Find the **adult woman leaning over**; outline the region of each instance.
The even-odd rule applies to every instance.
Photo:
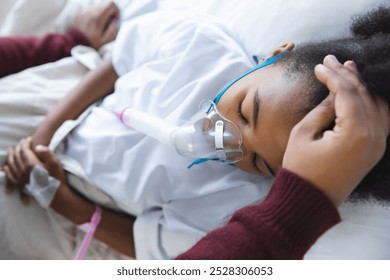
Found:
[[[283,160],[283,169],[279,170],[269,194],[261,204],[244,208],[236,212],[227,225],[210,233],[187,252],[180,255],[177,259],[301,259],[322,233],[341,221],[336,208],[348,197],[353,190],[382,157],[386,148],[386,140],[390,130],[390,117],[387,102],[376,96],[371,95],[361,82],[354,61],[348,61],[342,66],[334,56],[327,56],[324,60],[324,64],[316,66],[316,75],[330,90],[329,96],[293,128]],[[332,123],[336,123],[332,129],[327,129]]]

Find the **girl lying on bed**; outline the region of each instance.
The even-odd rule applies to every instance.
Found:
[[[110,228],[110,231],[98,230],[96,237],[125,254],[139,258],[170,258],[185,250],[207,232],[224,224],[234,211],[244,206],[258,202],[265,193],[264,179],[242,173],[236,167],[209,162],[187,169],[188,161],[152,139],[125,127],[117,118],[116,111],[130,106],[173,122],[189,119],[197,110],[196,105],[203,99],[214,99],[216,93],[227,83],[251,68],[251,62],[229,31],[222,25],[202,16],[192,16],[174,13],[151,13],[123,24],[116,43],[112,60],[103,62],[101,66],[88,74],[80,84],[48,114],[45,120],[32,137],[33,145],[51,145],[58,155],[67,174],[67,180],[56,167],[51,175],[65,181],[84,196],[70,195],[70,188],[60,188],[53,202],[54,209],[78,225],[88,221],[97,203],[106,207],[101,228]],[[290,43],[275,51],[272,57],[282,52],[277,61],[237,80],[219,94],[215,100],[217,111],[237,126],[243,137],[243,143],[240,148],[243,156],[234,165],[256,174],[271,175],[280,167],[291,129],[304,115],[327,95],[324,90],[316,97],[311,93],[321,87],[314,77],[313,69],[329,52],[335,55],[343,62],[350,59],[355,60],[370,91],[380,95],[388,90],[386,82],[388,67],[384,66],[388,61],[389,36],[384,28],[390,9],[380,9],[354,25],[355,34],[354,38],[303,46],[295,51]],[[16,178],[10,167],[27,140],[23,140],[15,149],[10,149],[8,161],[5,167],[10,188],[24,186],[29,175]],[[14,218],[2,221],[9,228],[32,223],[20,217],[19,221]],[[37,224],[38,230],[47,231],[54,222],[48,218],[47,224]],[[56,237],[60,240],[70,240],[64,233]],[[371,26],[366,33],[358,31],[366,26]],[[381,50],[382,56],[378,57],[375,48]],[[10,239],[9,246],[20,242]],[[373,191],[375,197],[386,198]],[[47,210],[36,208],[37,214]],[[103,98],[96,106],[88,107]],[[265,61],[272,62],[274,57]]]

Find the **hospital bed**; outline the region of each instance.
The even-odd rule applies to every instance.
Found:
[[[142,2],[148,2],[159,10],[177,9],[213,15],[223,21],[232,31],[249,55],[266,55],[282,43],[292,41],[296,43],[338,37],[347,34],[351,15],[368,10],[379,4],[388,4],[388,0],[332,0],[328,1],[314,0],[310,1],[300,0],[291,1],[281,0],[226,0],[222,1],[210,0],[132,0],[133,4],[142,6]],[[14,145],[20,138],[30,135],[41,121],[46,112],[73,87],[96,61],[96,55],[92,63],[84,62],[89,59],[75,53],[74,57],[63,59],[57,62],[33,68],[0,80],[0,162],[5,159],[7,147]],[[343,222],[326,233],[307,254],[306,259],[390,259],[390,205],[375,205],[362,203],[356,204],[346,203],[340,209]],[[14,35],[29,34],[40,35],[50,32],[63,32],[69,27],[78,11],[85,7],[106,1],[104,0],[2,0],[0,4],[0,35]],[[104,46],[99,55],[104,55],[110,51],[110,46]],[[14,122],[15,119],[25,117],[25,121]],[[12,131],[4,129],[12,125]],[[123,15],[129,17],[133,15]]]

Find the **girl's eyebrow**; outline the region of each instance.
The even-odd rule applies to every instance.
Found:
[[[254,130],[256,130],[258,119],[259,114],[260,110],[260,101],[259,90],[257,87],[255,94],[254,93],[253,108],[253,116],[252,114]],[[275,172],[267,162],[262,158],[263,161],[266,167],[273,177],[276,173]]]
[[[259,91],[257,88],[256,91],[254,95],[253,106],[253,116],[252,114],[253,120],[254,130],[256,130],[258,118],[259,113],[260,109],[260,102]]]

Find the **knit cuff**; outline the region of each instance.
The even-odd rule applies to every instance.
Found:
[[[70,28],[66,33],[70,39],[74,42],[74,46],[79,45],[90,46],[90,43],[86,36],[78,29],[74,27]]]
[[[262,219],[266,224],[275,229],[292,248],[301,248],[303,255],[323,233],[331,227],[340,222],[340,216],[337,209],[333,204],[323,193],[301,177],[285,169],[280,169],[276,177],[272,187],[268,195],[263,203]]]

